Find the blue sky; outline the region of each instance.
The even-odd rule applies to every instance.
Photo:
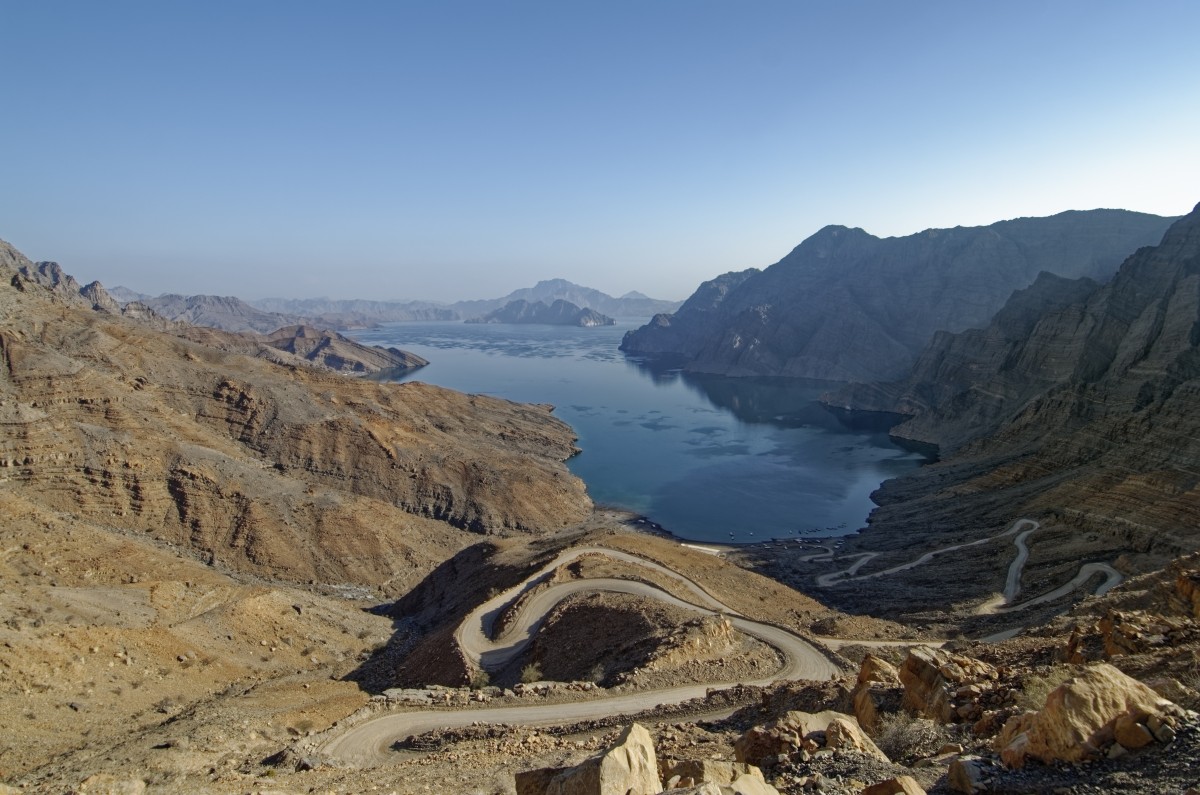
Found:
[[[493,297],[543,278],[563,277],[616,294],[634,290],[679,299],[719,272],[771,264],[826,223],[858,226],[881,236],[1100,206],[1182,215],[1200,201],[1200,2],[732,2],[679,1],[531,2],[238,2],[0,1],[5,66],[0,71],[0,235],[32,258],[57,260],[76,277],[150,292],[434,299]]]

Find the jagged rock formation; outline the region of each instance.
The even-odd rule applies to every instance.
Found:
[[[582,485],[561,463],[575,451],[571,430],[550,416],[548,408],[460,394],[422,384],[384,385],[360,382],[308,367],[284,367],[154,330],[96,309],[57,268],[35,266],[3,243],[0,256],[10,276],[0,294],[0,403],[6,416],[0,458],[9,485],[52,509],[78,513],[121,529],[177,544],[229,568],[295,581],[347,582],[399,592],[466,542],[461,532],[543,531],[581,520],[591,507]]]
[[[1200,279],[1200,214],[1195,212],[1173,225],[1157,248],[1142,250],[1125,262],[1110,284],[1100,287],[1088,281],[1071,282],[1044,275],[1030,289],[1017,292],[986,329],[938,335],[905,381],[879,387],[856,388],[831,397],[830,402],[843,408],[893,411],[914,417],[893,431],[898,436],[938,445],[951,452],[971,440],[1006,427],[1006,437],[1028,437],[1034,425],[1038,434],[1062,424],[1078,427],[1090,421],[1119,418],[1122,424],[1137,415],[1148,416],[1162,411],[1181,412],[1175,392],[1200,373],[1194,361],[1200,337],[1197,325],[1197,283]]]
[[[577,766],[563,769],[541,769],[518,774],[515,783],[517,792],[523,795],[655,795],[662,792],[653,740],[647,730],[635,722],[624,730],[614,745],[601,754]]]
[[[468,319],[466,323],[497,323],[563,325],[590,327],[614,325],[614,320],[590,309],[582,309],[574,304],[560,299],[548,305],[540,301],[531,303],[524,300],[513,301],[500,308],[480,317]]]
[[[859,229],[834,226],[823,228],[766,271],[728,274],[704,285],[674,316],[661,316],[626,336],[621,348],[631,355],[669,355],[681,359],[685,370],[738,376],[755,375],[805,377],[832,380],[877,380],[901,377],[937,330],[958,331],[986,324],[1014,289],[1026,287],[1043,270],[1069,278],[1088,277],[1104,281],[1132,250],[1156,243],[1172,219],[1116,210],[1096,210],[1087,212],[1068,212],[1047,218],[1023,218],[975,228],[934,229],[901,238],[879,239]]]

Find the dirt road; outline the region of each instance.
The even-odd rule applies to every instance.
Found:
[[[777,649],[784,660],[782,667],[770,675],[744,684],[763,685],[782,680],[807,679],[826,680],[842,673],[822,652],[801,638],[780,627],[749,620],[727,607],[686,577],[658,564],[618,551],[591,547],[568,550],[517,586],[479,606],[460,626],[455,635],[466,655],[486,669],[504,666],[526,647],[554,605],[574,593],[604,591],[632,594],[655,599],[705,615],[725,614],[737,629],[751,635]],[[553,725],[646,710],[659,705],[674,704],[704,696],[708,690],[722,687],[707,682],[667,689],[630,693],[576,703],[454,710],[435,710],[388,713],[355,726],[325,744],[322,752],[352,764],[367,765],[386,761],[396,740],[436,729],[468,725],[476,722],[518,725]],[[637,565],[649,567],[682,583],[701,605],[686,601],[645,582],[609,578],[577,580],[556,584],[526,600],[502,637],[494,640],[488,636],[498,614],[526,591],[545,581],[557,567],[586,554],[602,554]]]

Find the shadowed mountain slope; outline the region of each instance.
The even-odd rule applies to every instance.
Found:
[[[1157,243],[1172,219],[1120,210],[1070,211],[1046,218],[1022,218],[981,227],[927,230],[907,237],[880,239],[860,230],[831,225],[818,232],[769,269],[724,275],[704,285],[674,316],[660,316],[626,336],[621,349],[633,355],[669,355],[682,361],[685,370],[738,376],[762,375],[862,381],[895,378],[904,374],[937,330],[955,331],[985,325],[1013,291],[1028,286],[1042,270],[1069,278],[1107,279],[1122,260],[1138,247]]]

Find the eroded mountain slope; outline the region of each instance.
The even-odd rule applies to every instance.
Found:
[[[399,589],[465,543],[463,532],[543,531],[579,521],[591,508],[582,484],[561,463],[574,452],[572,431],[544,408],[461,394],[418,383],[395,385],[376,384],[228,353],[91,309],[68,290],[56,292],[10,269],[0,292],[0,413],[5,425],[0,450],[8,487],[37,497],[44,505],[180,544],[230,567],[299,581],[348,582]],[[10,249],[5,264],[28,264]]]

